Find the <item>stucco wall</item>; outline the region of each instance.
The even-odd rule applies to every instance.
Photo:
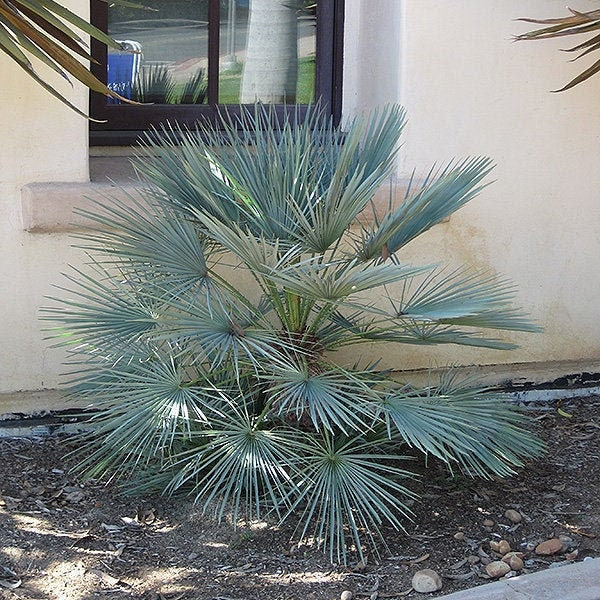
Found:
[[[557,49],[570,46],[565,40],[513,43],[512,36],[533,26],[515,21],[518,17],[551,17],[564,15],[566,10],[562,1],[472,0],[450,1],[436,0],[380,1],[351,3],[353,13],[367,23],[366,29],[358,30],[346,53],[346,72],[345,106],[355,111],[371,106],[379,99],[402,102],[409,114],[399,172],[407,176],[413,168],[424,174],[434,161],[444,163],[455,157],[486,155],[495,160],[494,181],[477,199],[407,248],[405,260],[419,262],[439,260],[468,263],[507,275],[519,285],[519,300],[545,328],[544,335],[508,335],[523,346],[517,351],[505,352],[447,348],[433,351],[429,348],[386,353],[391,365],[405,367],[434,365],[452,361],[476,364],[600,358],[600,280],[598,276],[600,236],[600,144],[600,77],[558,95],[548,91],[560,87],[593,61],[574,65]],[[598,5],[585,0],[570,5],[575,9],[590,10]],[[379,75],[371,86],[371,74]]]
[[[48,351],[37,314],[45,294],[51,293],[51,284],[59,281],[59,273],[74,256],[65,235],[46,234],[32,235],[23,230],[21,212],[21,189],[26,183],[48,181],[85,181],[88,177],[87,121],[76,116],[28,78],[18,66],[4,56],[0,55],[0,164],[0,340],[0,393],[18,390],[37,389],[56,386],[61,354]],[[87,92],[77,85],[72,89],[56,77],[56,83],[80,108],[87,104]],[[88,4],[80,2],[83,15]]]
[[[521,16],[553,16],[565,13],[563,0],[347,0],[344,84],[344,112],[349,115],[385,102],[402,102],[409,115],[399,173],[405,177],[414,167],[422,174],[434,163],[470,155],[488,154],[496,161],[495,182],[474,202],[409,246],[403,257],[408,261],[423,263],[441,260],[484,267],[511,277],[518,285],[520,302],[547,328],[543,335],[509,335],[523,345],[519,351],[508,353],[446,347],[437,351],[408,348],[386,353],[389,365],[402,368],[426,367],[445,363],[484,364],[558,360],[600,359],[598,257],[600,230],[598,150],[600,77],[561,95],[548,93],[578,72],[558,50],[560,42],[512,43],[511,36],[528,27],[513,20]],[[88,177],[87,124],[33,84],[5,57],[0,55],[0,97],[3,109],[0,113],[0,295],[2,306],[0,357],[0,393],[56,387],[62,354],[44,342],[37,311],[67,263],[81,259],[64,233],[25,233],[21,213],[21,187],[32,182],[85,182]],[[85,106],[86,92],[77,86],[72,92],[65,88],[78,105]],[[587,10],[595,3],[579,0],[572,7]],[[71,3],[85,14],[87,1],[75,0]]]

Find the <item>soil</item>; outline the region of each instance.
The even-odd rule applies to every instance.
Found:
[[[429,598],[489,582],[484,563],[500,558],[490,549],[490,541],[508,540],[512,549],[523,553],[525,574],[600,555],[600,503],[598,485],[600,478],[600,397],[591,397],[549,405],[532,411],[539,434],[549,444],[546,457],[531,462],[513,478],[484,481],[450,476],[441,464],[415,464],[424,477],[412,485],[422,499],[412,507],[416,514],[414,522],[406,522],[406,533],[389,532],[389,553],[346,567],[332,566],[316,547],[292,545],[289,530],[264,521],[234,526],[230,523],[217,524],[185,498],[127,497],[116,484],[81,479],[70,470],[76,459],[63,456],[74,448],[72,437],[0,438],[0,598],[75,600],[136,598],[148,600],[336,600],[348,589],[355,598]],[[418,594],[410,585],[416,570],[433,569],[442,576],[443,590],[430,594]],[[535,554],[535,547],[544,540],[561,537],[562,551],[548,556]],[[516,509],[523,519],[515,524],[504,515],[507,509]]]

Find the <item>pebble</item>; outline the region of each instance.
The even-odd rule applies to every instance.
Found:
[[[552,538],[541,543],[537,545],[535,549],[535,553],[539,555],[551,555],[555,554],[559,552],[563,549],[563,545],[560,539],[556,538]]]
[[[463,540],[465,536],[464,532],[458,532],[454,534],[453,538],[460,541]]]
[[[510,567],[513,571],[521,571],[524,567],[523,559],[517,556],[513,556],[509,559],[508,563]]]
[[[522,552],[518,552],[512,551],[504,555],[502,559],[505,562],[509,563],[509,562],[512,557],[516,557],[521,559],[525,556]]]
[[[562,534],[564,535],[559,535],[558,538],[563,544],[566,543],[572,543],[573,541],[573,539],[569,536]]]
[[[514,524],[520,523],[522,519],[522,515],[517,511],[513,509],[507,509],[504,514],[505,517]]]
[[[504,539],[497,542],[493,540],[489,542],[491,550],[499,554],[504,555],[511,551],[510,543]]]
[[[483,526],[486,527],[493,527],[495,523],[494,522],[494,521],[490,519],[487,519],[483,521]]]
[[[412,581],[412,586],[414,590],[420,593],[426,593],[438,591],[442,588],[442,580],[439,574],[435,571],[431,569],[418,570],[413,576]]]
[[[494,579],[499,578],[507,574],[511,570],[510,566],[506,563],[502,561],[493,561],[486,565],[486,571],[489,577]]]
[[[354,596],[353,592],[350,590],[345,590],[341,593],[340,600],[352,600]]]
[[[480,562],[480,558],[478,556],[474,555],[469,555],[467,558],[468,563],[472,565],[477,563]]]

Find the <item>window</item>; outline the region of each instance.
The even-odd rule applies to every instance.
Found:
[[[300,107],[318,99],[335,118],[339,119],[341,108],[341,75],[343,0],[145,0],[141,4],[154,10],[112,5],[102,0],[92,0],[91,11],[92,21],[133,52],[116,52],[97,42],[92,42],[92,54],[99,63],[92,66],[96,75],[123,96],[146,103],[142,105],[125,104],[92,92],[90,103],[91,115],[103,123],[91,123],[90,142],[95,145],[124,145],[133,143],[142,132],[167,121],[190,126],[200,120],[214,121],[219,106],[230,105],[230,111],[240,110],[240,104],[250,104],[258,100],[276,105],[279,112]]]

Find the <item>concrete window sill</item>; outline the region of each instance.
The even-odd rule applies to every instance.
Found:
[[[125,204],[130,203],[130,195],[136,195],[137,189],[134,174],[127,157],[113,156],[109,157],[90,157],[90,182],[69,182],[33,183],[24,186],[21,191],[21,202],[23,229],[31,233],[62,233],[80,230],[86,225],[86,219],[74,212],[75,209],[94,210],[94,200],[101,201],[108,197],[114,198]],[[388,187],[384,186],[375,196],[376,211],[380,216],[387,211],[390,192]],[[408,181],[398,180],[392,191],[394,203],[399,204],[404,197]],[[373,221],[373,210],[369,206],[359,217],[364,226]],[[414,181],[414,189],[418,189],[421,181]]]
[[[67,182],[33,183],[25,185],[21,191],[21,205],[23,229],[32,233],[51,233],[75,231],[81,229],[87,220],[73,212],[75,208],[90,210],[94,208],[94,200],[100,201],[108,196],[116,198],[127,204],[129,194],[135,193],[136,187],[132,169],[126,157],[90,157],[90,182]]]

